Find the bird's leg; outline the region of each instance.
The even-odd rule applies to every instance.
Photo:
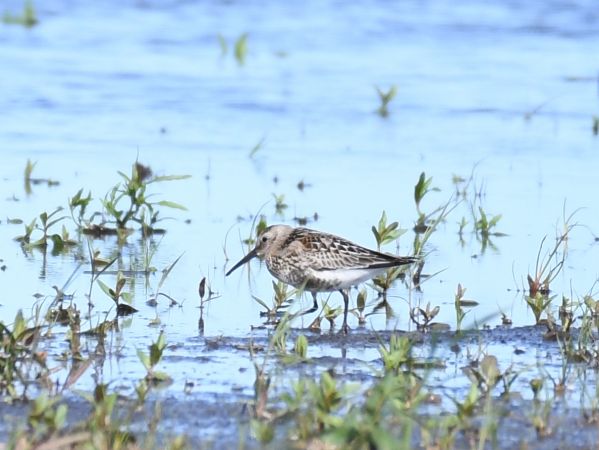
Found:
[[[347,324],[347,319],[349,303],[349,289],[341,289],[338,291],[342,294],[344,301],[344,313],[343,324],[341,330],[342,334],[348,334],[349,330],[349,328]]]
[[[316,292],[312,291],[311,292],[312,296],[314,301],[313,306],[308,309],[307,310],[300,313],[299,314],[299,315],[303,315],[312,313],[318,310],[318,306]]]

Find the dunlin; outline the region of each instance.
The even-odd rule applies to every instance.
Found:
[[[311,292],[316,302],[316,293],[338,291],[342,294],[344,302],[344,315],[342,329],[344,333],[348,332],[347,318],[349,299],[349,288],[380,275],[390,268],[416,262],[418,258],[397,256],[383,253],[360,246],[338,236],[305,228],[294,228],[287,225],[273,225],[265,229],[258,237],[255,247],[226,273],[226,277],[239,267],[255,257],[265,260],[268,270],[275,278],[294,287]]]

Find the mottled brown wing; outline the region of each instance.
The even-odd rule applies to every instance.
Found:
[[[333,270],[341,268],[350,269],[381,268],[397,266],[414,262],[416,258],[406,257],[396,257],[365,248],[341,237],[304,228],[296,228],[289,238],[302,243],[303,249],[303,258],[307,266],[315,270]]]

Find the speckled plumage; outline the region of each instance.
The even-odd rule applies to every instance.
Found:
[[[265,229],[258,237],[255,248],[227,272],[227,276],[240,266],[257,256],[265,261],[269,272],[279,280],[292,286],[312,292],[315,297],[315,292],[329,292],[339,290],[343,295],[345,305],[343,327],[343,331],[347,332],[347,317],[350,287],[380,275],[390,268],[415,262],[416,258],[390,255],[371,250],[334,235],[305,228],[295,228],[285,225],[274,225]]]

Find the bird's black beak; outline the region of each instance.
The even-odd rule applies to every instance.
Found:
[[[257,251],[255,248],[249,252],[226,273],[226,277],[227,276],[229,275],[239,267],[246,263],[252,259],[257,256]]]

